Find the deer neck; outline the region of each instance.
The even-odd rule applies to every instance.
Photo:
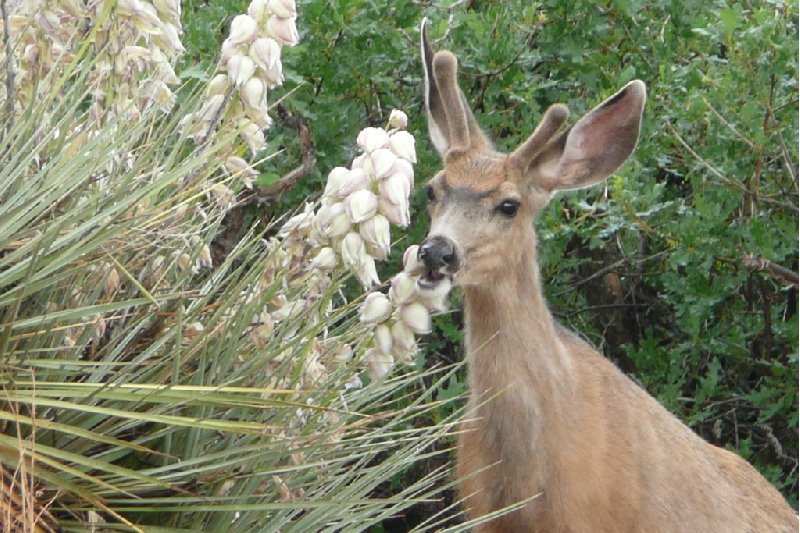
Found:
[[[490,285],[464,287],[465,303],[466,349],[470,357],[469,366],[470,382],[473,400],[480,404],[480,398],[494,397],[490,404],[500,404],[502,409],[514,409],[537,419],[534,426],[541,427],[548,417],[559,417],[559,406],[568,400],[574,386],[571,357],[558,336],[555,322],[547,306],[541,289],[540,276],[536,258],[535,235],[530,235],[529,242],[520,247],[521,251]]]

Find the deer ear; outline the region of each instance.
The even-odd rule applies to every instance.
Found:
[[[549,191],[583,188],[605,179],[620,167],[633,151],[638,141],[642,116],[646,98],[646,87],[642,81],[634,80],[585,115],[571,128],[556,136],[543,148],[537,152],[528,168],[528,173],[540,190]]]
[[[424,79],[424,99],[427,115],[429,133],[432,143],[443,158],[449,147],[448,130],[446,118],[442,104],[440,94],[433,73],[433,50],[427,35],[427,18],[424,18],[421,24],[421,40],[420,44]]]
[[[455,56],[447,51],[434,52],[427,35],[427,18],[423,18],[420,30],[421,39],[420,43],[424,80],[424,100],[427,113],[429,134],[435,147],[443,158],[451,149],[461,151],[485,148],[489,143],[476,121],[457,82],[457,70],[458,62]]]

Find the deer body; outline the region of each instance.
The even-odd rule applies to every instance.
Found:
[[[471,520],[527,500],[519,509],[478,526],[475,531],[494,532],[555,531],[595,532],[640,531],[798,531],[797,516],[780,494],[741,457],[706,443],[581,339],[560,327],[549,312],[542,291],[536,256],[536,236],[530,219],[543,208],[555,190],[589,185],[607,177],[626,159],[636,144],[645,96],[644,84],[634,81],[567,130],[561,129],[567,115],[564,106],[552,106],[532,136],[511,155],[497,153],[474,120],[456,83],[456,58],[446,51],[434,56],[422,26],[422,50],[425,67],[425,93],[431,137],[444,160],[444,168],[428,185],[432,223],[429,236],[419,249],[426,271],[419,285],[424,291],[450,280],[464,289],[465,337],[471,395],[458,445],[459,492]]]

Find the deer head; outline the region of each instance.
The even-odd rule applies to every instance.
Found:
[[[478,125],[457,82],[457,58],[448,51],[432,52],[423,19],[421,30],[421,52],[423,61],[425,101],[430,136],[443,161],[443,169],[432,178],[427,186],[431,224],[429,235],[419,248],[419,258],[426,268],[419,286],[431,290],[451,281],[460,286],[479,285],[515,269],[515,262],[523,260],[521,251],[536,248],[532,219],[545,206],[556,191],[587,187],[604,179],[617,170],[633,151],[638,139],[646,95],[645,83],[638,80],[632,81],[592,110],[571,127],[564,128],[569,113],[566,106],[557,103],[547,110],[535,131],[511,155],[498,152]]]

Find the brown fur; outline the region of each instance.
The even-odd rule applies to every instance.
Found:
[[[446,165],[431,182],[435,196],[430,206],[431,235],[452,243],[459,260],[453,283],[463,288],[465,303],[465,339],[469,362],[470,398],[458,448],[459,491],[471,520],[530,498],[522,508],[475,527],[480,532],[554,531],[559,532],[797,532],[797,515],[778,492],[746,461],[701,439],[586,343],[557,324],[544,302],[536,255],[536,236],[530,221],[557,189],[587,186],[608,176],[626,159],[636,144],[645,96],[644,84],[634,81],[567,130],[560,129],[566,114],[559,108],[545,117],[545,123],[511,156],[495,152],[482,132],[474,143],[476,123],[468,107],[455,123],[463,130],[454,136],[449,119],[463,96],[455,83],[456,57],[449,53],[432,60],[423,27],[423,53],[426,66],[426,101],[442,101],[449,112],[428,109],[431,133]],[[497,206],[510,199],[521,202],[516,217],[502,216]],[[458,145],[451,150],[450,139],[458,139]],[[437,67],[447,75],[437,76]]]

